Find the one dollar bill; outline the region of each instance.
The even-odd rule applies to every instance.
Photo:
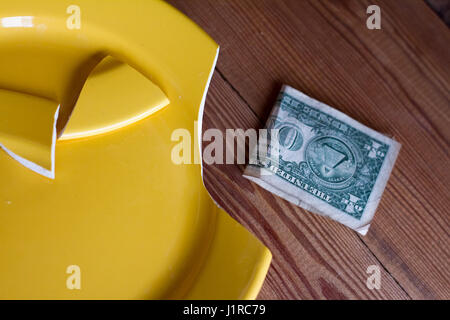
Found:
[[[266,125],[267,132],[277,132],[269,138],[269,151],[262,155],[254,149],[253,156],[255,160],[245,168],[244,176],[267,190],[309,211],[329,217],[365,235],[368,230],[401,147],[399,143],[369,128],[333,108],[314,99],[288,86],[284,86],[282,89]]]

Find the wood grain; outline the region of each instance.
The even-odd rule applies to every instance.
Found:
[[[363,237],[337,223],[302,210],[260,188],[240,176],[244,167],[235,165],[215,165],[205,167],[205,180],[209,191],[229,213],[258,236],[273,252],[274,260],[259,298],[299,299],[446,299],[450,299],[449,244],[450,171],[449,166],[450,112],[450,57],[448,46],[450,35],[444,23],[420,0],[388,1],[345,0],[335,1],[274,0],[170,0],[173,4],[194,20],[221,45],[221,54],[206,104],[204,128],[260,128],[270,111],[282,83],[286,83],[338,109],[374,129],[395,137],[403,146],[398,160],[368,235]],[[369,290],[366,286],[366,268],[374,263],[383,269],[382,290]],[[382,11],[382,30],[366,29],[366,9],[369,4],[378,4]]]

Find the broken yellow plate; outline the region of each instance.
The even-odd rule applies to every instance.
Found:
[[[0,144],[5,151],[0,156],[0,299],[251,299],[257,296],[270,264],[271,254],[257,239],[215,205],[203,185],[201,165],[177,165],[171,161],[172,148],[178,143],[170,139],[175,129],[186,128],[194,138],[199,132],[193,122],[201,121],[206,94],[218,54],[218,46],[194,23],[164,2],[155,0],[78,0],[74,6],[71,1],[36,0],[32,1],[16,0],[2,4],[0,14]],[[192,154],[198,151],[198,145],[193,145]]]

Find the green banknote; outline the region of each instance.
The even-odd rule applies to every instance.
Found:
[[[269,133],[268,152],[262,153],[255,148],[252,157],[253,161],[245,169],[244,176],[275,194],[309,211],[329,217],[365,235],[367,232],[401,147],[399,143],[369,128],[331,107],[313,99],[288,86],[284,86],[266,125]]]

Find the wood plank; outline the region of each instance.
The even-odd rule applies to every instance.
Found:
[[[272,265],[260,296],[262,299],[408,299],[408,296],[385,269],[381,268],[382,282],[382,290],[369,290],[366,285],[367,276],[366,271],[368,266],[381,264],[353,231],[343,228],[336,222],[320,217],[316,217],[260,188],[242,177],[243,165],[215,165],[206,165],[204,171],[206,188],[225,210],[250,230],[270,248],[274,257]],[[257,129],[263,124],[225,80],[217,72],[212,82],[206,106],[203,129],[217,128],[224,133],[227,128]]]
[[[204,28],[221,46],[218,68],[223,81],[230,84],[229,90],[223,85],[211,88],[206,111],[206,123],[222,128],[258,127],[267,117],[282,83],[286,83],[344,112],[372,128],[393,136],[402,143],[403,147],[368,236],[357,239],[356,234],[342,226],[294,207],[239,177],[243,168],[214,166],[206,171],[208,187],[230,212],[262,238],[273,251],[276,257],[263,292],[262,297],[297,298],[336,297],[349,298],[364,297],[368,298],[405,297],[402,287],[411,298],[450,298],[449,249],[449,193],[450,85],[449,30],[421,0],[401,1],[379,1],[353,0],[331,1],[267,0],[254,1],[224,0],[171,0],[174,4]],[[369,292],[364,288],[365,267],[374,260],[386,268],[385,278],[393,275],[392,283],[378,292]],[[382,8],[382,30],[366,29],[366,7],[373,2]],[[239,112],[248,112],[231,122]],[[233,94],[238,98],[232,103],[228,102]]]

